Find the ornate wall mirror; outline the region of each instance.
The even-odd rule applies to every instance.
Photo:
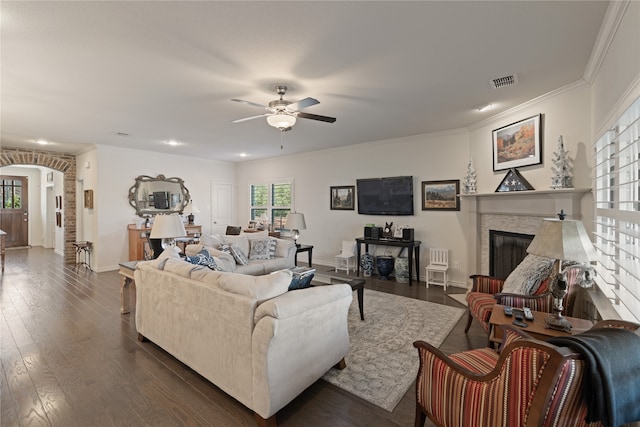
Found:
[[[142,217],[149,216],[153,216],[160,213],[164,214],[177,213],[181,214],[191,198],[188,190],[184,185],[184,181],[180,178],[175,177],[167,178],[163,175],[159,175],[155,178],[150,176],[142,175],[135,178],[135,183],[129,190],[128,196],[130,205],[135,208],[137,215]]]

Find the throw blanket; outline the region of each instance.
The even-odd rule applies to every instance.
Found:
[[[555,345],[568,347],[582,354],[586,362],[583,391],[587,407],[586,422],[601,421],[604,427],[617,427],[624,423],[640,420],[640,354],[640,336],[626,329],[611,328],[593,329],[574,336],[550,338],[548,342]]]

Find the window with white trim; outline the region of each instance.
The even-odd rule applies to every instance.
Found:
[[[623,320],[640,321],[640,135],[640,97],[622,114],[612,128],[595,142],[595,178],[594,182],[596,211],[595,238],[595,245],[599,255],[597,266],[598,277],[597,282],[599,288],[611,301],[614,307]]]
[[[287,214],[291,211],[293,203],[293,180],[283,180],[278,182],[262,184],[250,184],[250,219],[259,222],[265,213],[268,219],[268,224],[271,224],[274,230],[280,230],[284,228],[284,224]]]

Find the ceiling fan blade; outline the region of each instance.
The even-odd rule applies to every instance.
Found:
[[[268,108],[267,106],[244,100],[238,99],[231,99],[231,101],[233,101],[261,108]]]
[[[286,106],[289,110],[296,111],[306,108],[313,105],[319,104],[319,101],[316,99],[308,97],[309,98],[306,98],[290,104]]]
[[[252,116],[239,119],[237,119],[230,122],[232,123],[237,123],[246,121],[267,116],[272,114],[270,113],[266,113],[260,115]]]
[[[302,112],[298,112],[300,113],[297,113],[297,117],[321,121],[330,123],[334,123],[336,120],[336,118],[331,117],[312,114]]]

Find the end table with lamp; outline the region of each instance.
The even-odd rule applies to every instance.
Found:
[[[566,293],[566,269],[562,268],[562,261],[571,261],[575,263],[566,268],[580,268],[583,275],[576,283],[584,288],[589,287],[594,283],[591,275],[593,268],[589,263],[597,260],[597,254],[582,222],[577,220],[565,220],[565,215],[562,210],[558,215],[559,219],[548,218],[543,220],[542,224],[528,248],[527,253],[556,260],[556,274],[551,277],[549,288],[553,296],[554,301],[553,314],[545,318],[546,327],[567,332],[571,331],[572,325],[570,321],[563,317],[563,300]]]

